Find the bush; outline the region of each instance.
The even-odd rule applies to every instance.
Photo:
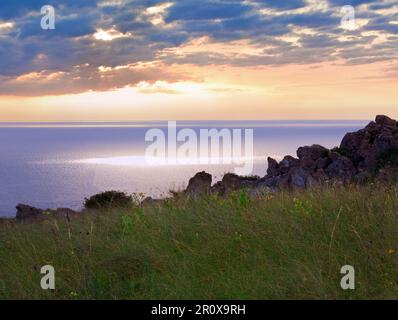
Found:
[[[89,197],[91,198],[85,198],[84,208],[88,209],[92,209],[97,210],[101,209],[120,208],[126,208],[132,206],[133,202],[133,197],[123,192],[115,191],[108,191]]]

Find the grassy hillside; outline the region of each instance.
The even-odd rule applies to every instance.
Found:
[[[398,187],[370,187],[336,188],[304,192],[299,194],[281,193],[254,200],[250,199],[245,192],[232,195],[227,199],[211,197],[207,199],[170,201],[160,208],[134,208],[92,213],[73,219],[70,224],[64,219],[51,219],[45,222],[22,225],[4,222],[0,226],[0,298],[69,299],[321,299],[379,299],[398,298]],[[357,290],[344,292],[340,287],[340,268],[348,263],[356,268]],[[47,264],[54,265],[56,272],[56,291],[45,291],[40,288],[40,267]]]

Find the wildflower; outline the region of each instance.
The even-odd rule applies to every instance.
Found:
[[[388,251],[389,252],[387,253],[391,255],[395,253],[395,250],[393,249],[389,249]]]

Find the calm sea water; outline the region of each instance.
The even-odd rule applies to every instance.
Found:
[[[224,173],[231,172],[236,165],[205,165],[159,166],[147,165],[145,161],[145,151],[149,143],[145,142],[145,134],[149,128],[162,128],[166,131],[167,122],[141,123],[59,123],[45,124],[31,123],[0,123],[0,216],[15,216],[15,207],[19,202],[42,208],[68,207],[80,210],[84,198],[99,192],[109,190],[119,190],[129,192],[142,192],[154,197],[165,195],[171,189],[181,189],[185,187],[189,178],[199,171],[205,170],[214,175],[215,179],[220,179]],[[271,156],[279,159],[287,154],[295,155],[296,148],[303,145],[320,144],[330,148],[338,145],[346,132],[358,130],[369,121],[248,121],[238,122],[223,122],[178,122],[179,129],[191,128],[198,132],[202,128],[246,128],[254,130],[254,174],[264,176],[266,172],[266,157]]]

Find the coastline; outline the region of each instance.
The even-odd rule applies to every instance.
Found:
[[[182,194],[192,197],[206,196],[216,194],[222,197],[228,196],[232,192],[245,189],[251,197],[257,197],[283,190],[297,190],[318,187],[325,185],[337,185],[364,184],[372,182],[394,182],[398,180],[398,122],[384,115],[380,115],[361,130],[345,135],[339,147],[328,149],[319,145],[300,147],[297,151],[297,158],[287,155],[279,162],[272,158],[268,157],[268,165],[267,174],[263,177],[254,176],[246,177],[228,173],[219,181],[213,184],[213,176],[205,172],[200,172],[190,179],[187,188],[181,192],[174,192],[173,198]],[[69,217],[81,213],[68,208],[46,209],[39,209],[28,205],[18,204],[15,220],[29,220],[49,214]],[[168,199],[155,199],[148,197],[135,203],[142,206],[161,203]]]

